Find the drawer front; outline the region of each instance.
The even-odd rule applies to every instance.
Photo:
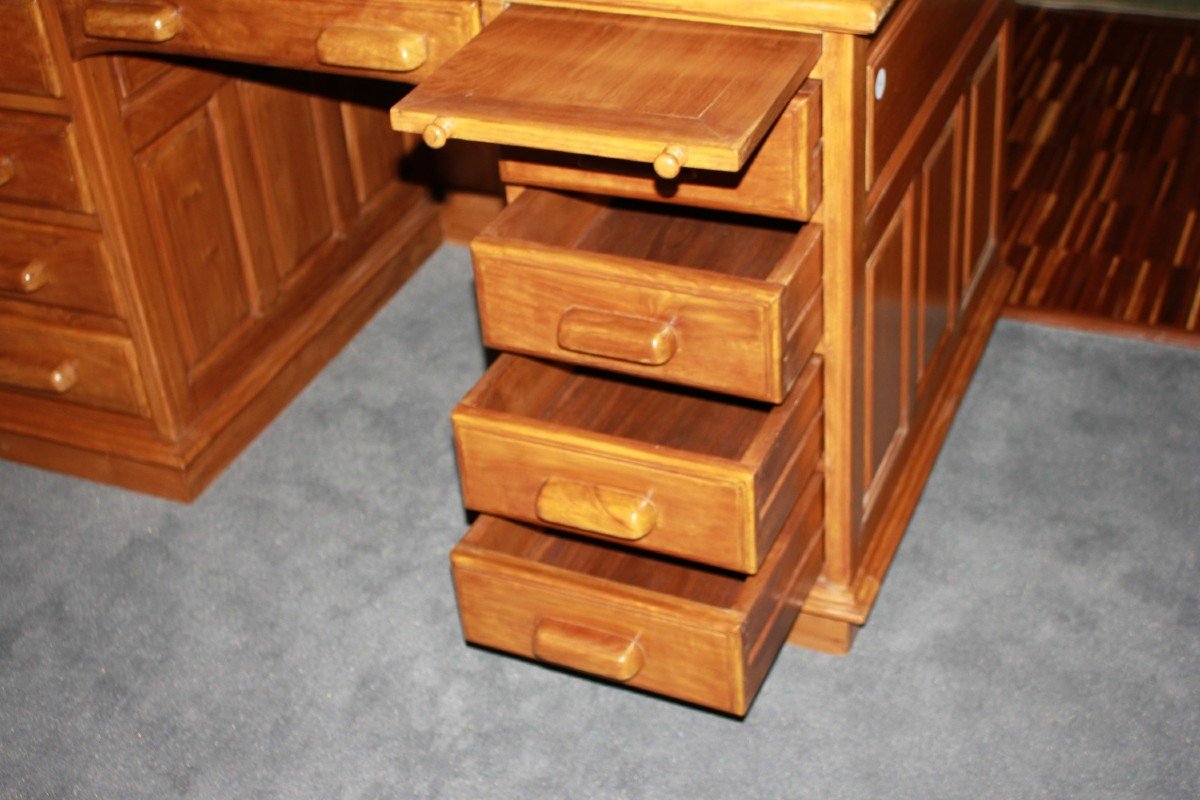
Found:
[[[537,373],[519,371],[523,364],[537,364],[507,356],[497,361],[475,390],[454,410],[453,422],[465,506],[481,512],[556,527],[625,546],[661,553],[744,573],[757,572],[797,493],[817,468],[822,449],[822,392],[820,364],[812,364],[784,403],[761,414],[751,435],[745,417],[726,415],[722,401],[714,399],[710,411],[698,415],[672,403],[672,394],[656,390],[649,402],[632,401],[605,381],[562,385],[560,396],[587,393],[588,410],[570,421],[560,418],[545,419],[544,406],[525,415],[502,413],[472,399],[487,392],[507,394],[542,391]],[[700,435],[718,438],[742,437],[741,458],[714,454],[693,446],[660,447],[647,426],[659,428],[674,414],[691,414],[688,425],[709,428]],[[618,437],[587,426],[589,420],[614,408],[639,416],[640,432]]]
[[[328,69],[412,82],[426,77],[480,30],[478,4],[469,0],[405,0],[401,2],[362,0],[180,0],[176,3],[152,2],[136,6],[108,0],[64,0],[63,5],[70,39],[75,55],[116,50],[148,51],[240,60],[312,70]]]
[[[760,574],[739,578],[607,550],[579,542],[564,542],[554,535],[483,516],[451,555],[464,636],[468,641],[737,715],[745,715],[819,571],[822,559],[819,478],[803,494]]]
[[[966,33],[984,5],[983,0],[917,0],[903,6],[873,42],[868,52],[867,173],[868,185],[874,183],[897,148],[925,100],[933,95],[936,82],[950,74],[946,69],[955,52],[967,40]]]
[[[24,224],[0,218],[0,297],[115,316],[116,310],[109,277],[98,238],[82,232]]]
[[[809,80],[802,87],[741,173],[725,173],[685,169],[675,181],[660,179],[648,165],[584,156],[574,156],[547,150],[507,149],[500,162],[501,178],[505,183],[526,186],[536,186],[641,199],[805,221],[809,219],[821,201],[821,82]]]
[[[84,181],[84,175],[72,125],[66,120],[42,115],[0,111],[0,199],[79,212],[89,213],[94,209]]]
[[[47,41],[43,16],[37,0],[0,0],[0,54],[0,91],[43,97],[63,97],[62,84]]]
[[[598,250],[575,249],[518,238],[508,220],[525,214],[535,221],[561,207],[540,202],[529,191],[502,214],[499,222],[472,242],[483,341],[490,347],[776,403],[783,400],[820,340],[822,321],[821,287],[822,231],[818,225],[807,225],[791,240],[773,273],[762,280],[668,263],[669,255],[658,261],[614,257]],[[679,230],[669,224],[650,233],[628,229],[628,237],[686,239],[693,228]],[[611,224],[618,227],[625,223],[617,218]]]
[[[50,326],[21,318],[0,317],[0,388],[22,391],[101,409],[141,416],[148,416],[147,401],[138,372],[132,342],[124,337]]]

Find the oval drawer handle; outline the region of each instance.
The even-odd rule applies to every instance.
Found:
[[[566,350],[651,366],[660,366],[670,361],[677,351],[678,344],[675,328],[670,322],[583,308],[570,308],[560,318],[557,334],[558,345]]]
[[[7,266],[0,270],[0,290],[31,294],[44,287],[49,281],[49,276],[46,264],[43,260],[33,260],[23,265]]]
[[[550,477],[540,488],[535,503],[536,516],[544,522],[631,541],[642,539],[653,530],[658,520],[657,508],[648,495],[641,495],[624,490]]]
[[[644,653],[636,639],[590,628],[551,618],[545,618],[538,623],[534,633],[533,654],[539,660],[621,682],[630,681],[644,666]]]
[[[654,170],[659,177],[668,180],[673,180],[679,176],[687,158],[687,150],[684,146],[672,144],[667,146],[656,158],[653,163]]]
[[[15,159],[10,156],[0,156],[0,188],[11,182],[16,176],[17,172]]]
[[[84,32],[92,37],[154,43],[161,43],[174,39],[183,29],[183,20],[180,11],[176,6],[164,3],[107,2],[98,0],[87,5],[84,16]]]
[[[38,363],[0,353],[0,382],[25,389],[62,394],[67,392],[77,383],[78,373],[74,362],[68,360]]]
[[[423,140],[431,149],[439,149],[445,146],[452,134],[454,127],[453,121],[446,118],[437,118],[423,130]]]
[[[396,72],[406,72],[415,70],[424,65],[428,57],[428,38],[425,33],[395,28],[336,25],[325,28],[318,37],[316,44],[317,58],[321,63],[334,66]]]

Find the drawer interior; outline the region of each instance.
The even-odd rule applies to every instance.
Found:
[[[766,281],[782,280],[777,274],[803,226],[797,222],[659,205],[652,202],[564,194],[528,189],[482,233],[480,239],[510,239],[544,247],[647,261]]]
[[[644,553],[634,554],[620,548],[482,514],[451,554],[465,639],[735,714],[745,714],[778,652],[822,565],[822,479],[818,474],[804,486],[779,537],[756,575],[745,576]],[[565,648],[544,653],[539,646],[539,635],[546,626],[583,633]]]
[[[591,578],[622,584],[629,587],[723,609],[737,609],[746,594],[747,587],[755,582],[754,577],[697,565],[642,551],[633,551],[599,541],[580,538],[564,533],[483,514],[461,542],[467,546]]]
[[[678,388],[666,389],[655,383],[576,368],[570,368],[526,358],[503,355],[462,404],[599,435],[613,437],[704,456],[737,461],[747,460],[752,450],[769,447],[783,422],[787,409],[770,404],[719,396],[696,390]]]

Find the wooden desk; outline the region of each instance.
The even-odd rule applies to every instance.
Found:
[[[4,366],[0,442],[7,456],[175,496],[191,496],[319,367],[439,240],[426,190],[391,173],[397,159],[460,139],[500,145],[509,207],[473,244],[487,344],[508,351],[454,413],[466,505],[484,513],[453,556],[467,639],[735,713],[744,714],[784,639],[844,653],[869,611],[1012,279],[997,261],[1002,132],[1012,31],[1009,0],[831,0],[811,3],[650,0],[535,0],[507,11],[491,0],[190,0],[134,4],[95,0],[0,0],[0,11],[23,26],[21,59],[0,83],[0,144],[10,128],[47,176],[21,197],[0,186],[0,215],[27,243],[0,306],[6,345],[29,363]],[[307,85],[295,72],[215,72],[99,54],[138,51],[245,61],[328,73]],[[60,248],[88,291],[19,295],[45,247]],[[404,94],[387,83],[342,83],[338,73],[419,83],[391,112],[407,140],[388,137],[380,109]],[[53,359],[34,357],[49,340],[64,343]],[[94,374],[125,375],[78,393]],[[362,106],[360,98],[377,90],[392,97]]]

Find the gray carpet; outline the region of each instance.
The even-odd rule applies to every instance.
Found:
[[[196,505],[186,507],[5,463],[0,465],[0,792],[2,798],[892,798],[1182,798],[1200,795],[1200,353],[1002,323],[961,412],[871,620],[847,659],[787,648],[745,722],[578,678],[462,645],[446,556],[463,529],[447,412],[483,369],[466,252],[446,247]]]

